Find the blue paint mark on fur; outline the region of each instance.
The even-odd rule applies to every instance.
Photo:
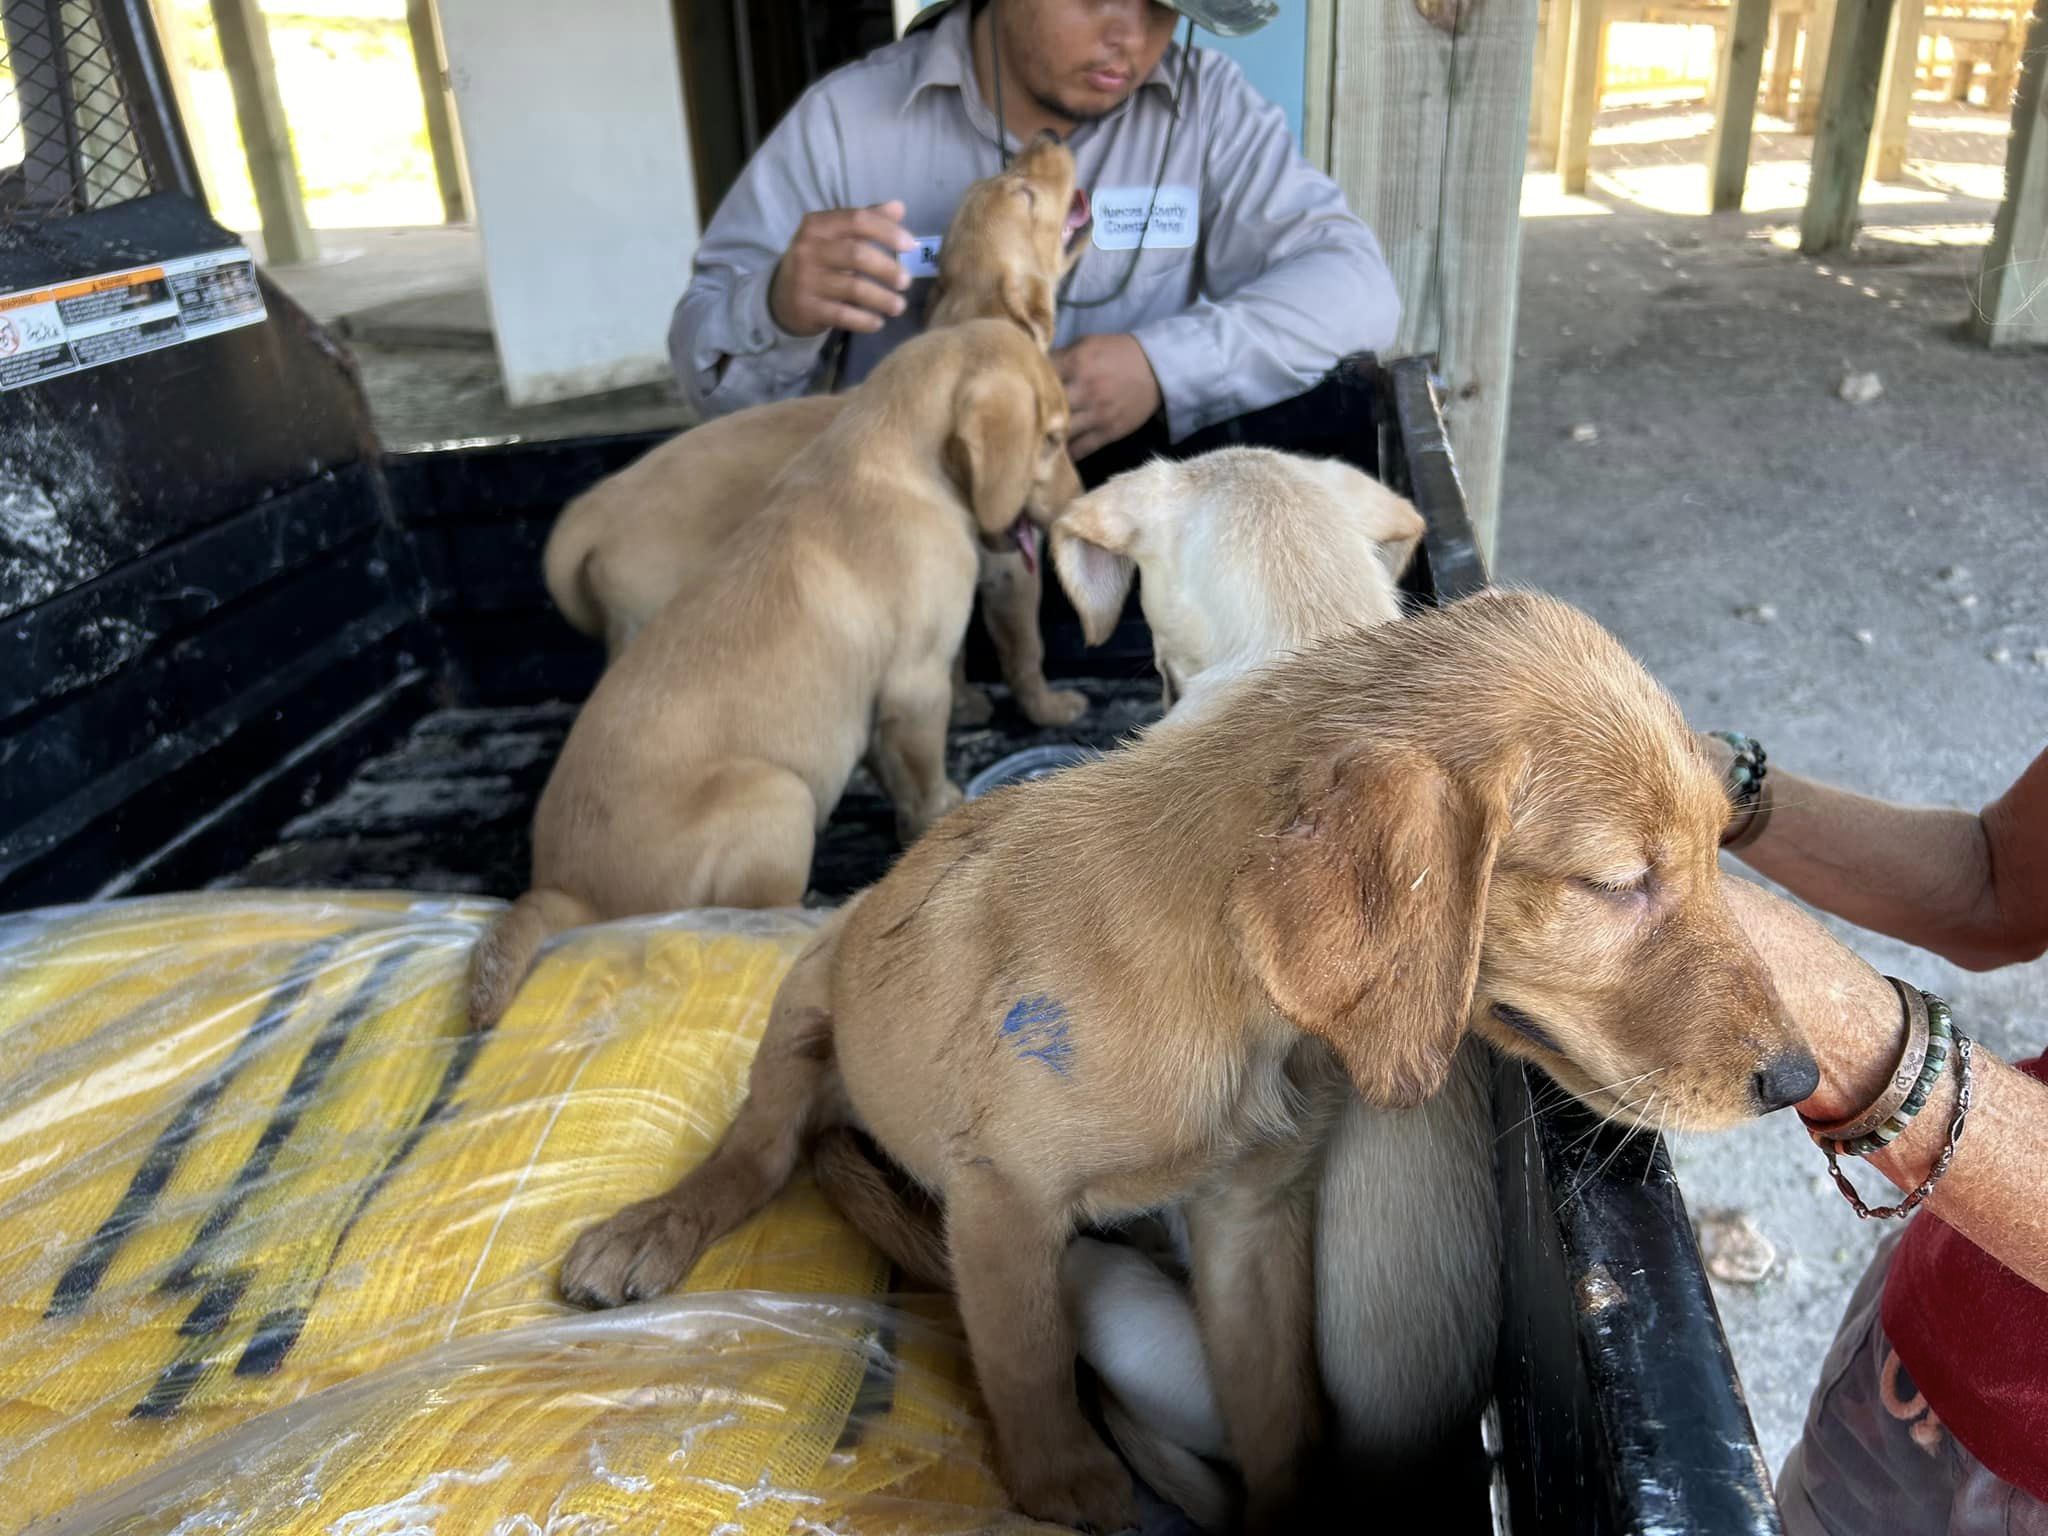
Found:
[[[1069,1036],[1069,1022],[1064,1007],[1050,996],[1039,994],[1018,1000],[1000,1023],[1001,1031],[1019,1060],[1037,1059],[1059,1076],[1066,1077],[1072,1065],[1074,1048]]]

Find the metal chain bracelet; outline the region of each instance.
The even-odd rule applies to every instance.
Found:
[[[1837,1141],[1810,1127],[1813,1138],[1825,1153],[1829,1171],[1841,1193],[1861,1219],[1901,1219],[1923,1204],[1950,1168],[1965,1129],[1973,1094],[1973,1042],[1953,1025],[1952,1014],[1945,1000],[1923,993],[1932,1028],[1923,1072],[1906,1101],[1878,1129],[1849,1141]],[[1866,1156],[1893,1143],[1924,1105],[1952,1059],[1957,1066],[1958,1096],[1945,1145],[1925,1179],[1897,1204],[1870,1208],[1839,1167],[1841,1155]]]

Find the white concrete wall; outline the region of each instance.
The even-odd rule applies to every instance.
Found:
[[[591,0],[569,7],[552,0],[437,0],[484,259],[487,291],[507,395],[514,404],[537,404],[667,378],[666,330],[700,232],[671,0]]]

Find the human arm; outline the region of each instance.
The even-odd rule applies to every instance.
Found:
[[[1200,297],[1185,310],[1139,326],[1133,333],[1155,374],[1173,441],[1225,419],[1287,399],[1313,385],[1345,354],[1391,348],[1402,308],[1374,234],[1347,208],[1336,184],[1308,164],[1294,144],[1283,113],[1251,87],[1232,60],[1204,52],[1202,88],[1214,95],[1203,167]]]
[[[1856,924],[1928,949],[1968,969],[1983,970],[2034,959],[2048,949],[2048,752],[2042,752],[2006,793],[1979,815],[1956,809],[1894,805],[1770,767],[1766,775],[1773,809],[1759,837],[1735,851],[1737,857],[1808,903]],[[1707,750],[1724,770],[1732,753],[1723,742],[1705,737]]]
[[[1769,970],[1790,1015],[1804,1032],[1820,1069],[1820,1087],[1799,1109],[1822,1124],[1840,1122],[1877,1100],[1898,1059],[1906,1037],[1899,997],[1887,981],[1806,913],[1746,881],[1724,875],[1723,884],[1732,909]],[[1977,1045],[1972,1052],[1972,1105],[1953,1161],[1926,1206],[1979,1247],[2037,1287],[2048,1291],[2048,1203],[2040,1198],[2048,1183],[2048,1085],[2026,1076]],[[1946,1144],[1956,1108],[1958,1075],[1952,1067],[1901,1136],[1866,1160],[1902,1191],[1923,1182]]]
[[[691,280],[674,313],[668,338],[671,360],[682,394],[695,412],[706,418],[800,393],[812,377],[832,328],[876,331],[885,317],[901,313],[909,278],[892,252],[911,248],[899,203],[848,209],[830,99],[815,87],[796,104],[754,155],[706,228],[693,262]]]

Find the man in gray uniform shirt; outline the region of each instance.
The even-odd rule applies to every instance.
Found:
[[[771,133],[709,223],[670,331],[671,357],[686,400],[703,418],[802,393],[819,382],[828,335],[849,333],[838,383],[852,385],[918,326],[923,303],[905,256],[944,231],[965,189],[1045,128],[1067,140],[1093,205],[1092,234],[1061,294],[1054,356],[1070,397],[1072,455],[1079,460],[1163,414],[1170,439],[1302,392],[1346,353],[1390,347],[1400,306],[1378,244],[1332,182],[1298,153],[1281,111],[1256,93],[1229,58],[1175,44],[1176,12],[1223,35],[1254,31],[1276,12],[1272,0],[948,0],[921,13],[904,38],[814,83]]]

